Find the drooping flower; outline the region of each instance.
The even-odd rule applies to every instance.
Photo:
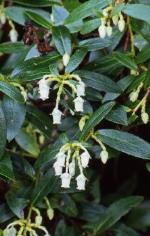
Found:
[[[85,190],[85,188],[86,178],[82,172],[80,175],[78,175],[76,179],[77,183],[77,189],[80,190]]]
[[[148,113],[144,112],[141,113],[141,118],[144,124],[147,124],[149,121],[149,117]]]
[[[15,43],[16,41],[17,43],[18,35],[17,31],[13,28],[13,29],[10,30],[9,35],[11,42]]]
[[[84,99],[81,97],[79,96],[74,99],[75,109],[77,112],[83,112]]]
[[[73,177],[75,174],[75,160],[73,159],[71,163],[69,165],[69,174]]]
[[[50,87],[49,89],[49,84],[47,80],[44,78],[42,79],[38,82],[39,86],[39,90],[40,98],[43,100],[45,100],[49,98],[49,91]]]
[[[62,184],[61,185],[62,188],[70,188],[71,176],[69,173],[66,172],[62,174],[61,177]]]
[[[56,107],[55,107],[52,113],[53,119],[53,124],[61,124],[61,122],[62,112]]]
[[[35,218],[35,224],[40,225],[42,224],[42,216],[41,215],[37,215]]]
[[[60,166],[60,164],[56,161],[53,165],[55,172],[55,176],[60,176],[62,173],[63,168],[64,167]]]
[[[16,236],[17,232],[15,228],[13,227],[9,228],[6,228],[3,232],[3,236]]]
[[[138,94],[139,95],[137,91],[134,91],[130,93],[129,98],[131,102],[135,102],[138,98]]]
[[[100,25],[100,27],[98,29],[99,34],[100,38],[104,39],[106,36],[106,26],[104,24]]]
[[[122,14],[121,13],[120,18],[118,22],[118,27],[120,32],[123,32],[125,28],[125,21]]]
[[[106,32],[109,38],[112,34],[112,28],[109,24],[106,28]]]
[[[89,161],[91,157],[90,156],[89,152],[88,151],[84,151],[81,155],[81,164],[83,168],[84,168],[88,167]]]
[[[62,151],[60,151],[56,156],[57,162],[58,162],[60,166],[64,167],[65,163],[66,156],[64,152]]]
[[[70,55],[67,53],[66,52],[63,56],[63,62],[64,66],[67,66],[69,62],[70,58]]]
[[[108,152],[105,150],[103,150],[100,154],[101,160],[103,164],[107,164],[106,163],[108,159]]]
[[[3,26],[6,22],[6,16],[4,12],[3,11],[0,15],[0,22]]]
[[[118,24],[118,15],[114,15],[112,18],[113,24],[116,25]]]
[[[84,82],[81,81],[77,86],[77,96],[85,96],[85,86]]]

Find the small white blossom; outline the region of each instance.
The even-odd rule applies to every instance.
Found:
[[[62,174],[61,177],[62,184],[61,185],[62,188],[70,188],[71,176],[70,174],[65,172],[65,173]]]
[[[77,112],[83,112],[84,99],[83,99],[79,96],[74,99],[75,109]]]
[[[73,161],[69,164],[69,172],[71,176],[74,176],[75,174],[75,160],[71,160]]]
[[[138,92],[136,91],[134,91],[130,93],[129,98],[131,102],[135,102],[138,98]]]
[[[101,160],[103,164],[107,164],[106,163],[108,159],[108,152],[105,150],[103,150],[100,154]]]
[[[110,37],[112,34],[112,28],[109,24],[106,28],[107,35]]]
[[[116,15],[112,17],[113,24],[116,25],[118,24],[118,15]]]
[[[52,113],[53,119],[53,124],[61,124],[61,120],[62,112],[56,107],[55,107]]]
[[[39,86],[39,91],[40,97],[43,101],[44,100],[48,99],[49,95],[49,85],[48,81],[44,78],[42,79],[38,82]]]
[[[77,183],[77,189],[80,190],[85,190],[86,177],[85,177],[83,173],[82,172],[79,176],[78,175],[76,179]]]
[[[149,117],[148,113],[144,112],[141,113],[141,118],[144,124],[147,124],[149,121]]]
[[[63,56],[63,62],[64,66],[67,66],[69,62],[70,58],[70,55],[67,53],[66,52]]]
[[[91,158],[89,153],[87,152],[89,151],[86,151],[82,153],[81,156],[81,164],[83,168],[89,167],[88,166],[89,162],[90,158]]]
[[[107,34],[106,30],[106,26],[103,24],[99,26],[101,27],[98,28],[99,35],[101,38],[105,38],[106,36],[106,32]]]
[[[17,232],[15,228],[13,227],[11,228],[6,228],[3,232],[3,236],[16,236]]]
[[[42,216],[39,215],[35,217],[35,224],[40,225],[41,225],[42,221]]]
[[[60,166],[64,167],[65,163],[66,156],[64,152],[62,151],[60,151],[56,156],[57,162],[58,162]]]
[[[9,33],[9,35],[11,42],[15,43],[16,41],[17,43],[18,34],[16,30],[15,29],[11,29]]]
[[[123,32],[125,28],[125,22],[123,18],[123,16],[121,16],[118,22],[118,27],[120,32]]]
[[[85,96],[85,86],[84,82],[80,81],[82,82],[78,82],[80,83],[77,85],[77,96]]]
[[[53,165],[55,172],[55,176],[60,176],[62,173],[63,168],[64,167],[60,166],[60,164],[56,161]]]

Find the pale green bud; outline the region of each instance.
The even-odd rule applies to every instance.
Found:
[[[35,224],[40,225],[41,225],[42,221],[42,216],[39,215],[35,217]]]
[[[103,150],[100,154],[101,160],[103,164],[107,164],[106,163],[108,159],[108,152],[105,150]]]
[[[141,118],[144,124],[147,124],[149,121],[149,117],[148,113],[144,112],[141,113]]]
[[[138,94],[139,95],[137,91],[134,91],[130,93],[129,98],[131,102],[135,102],[138,98]]]
[[[47,211],[47,215],[50,221],[51,220],[52,220],[54,216],[54,210],[51,208],[50,207]]]
[[[70,55],[67,53],[66,52],[63,56],[63,62],[64,66],[67,66],[69,62],[70,58]]]

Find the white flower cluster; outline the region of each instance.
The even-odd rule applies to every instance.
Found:
[[[64,188],[68,188],[70,187],[71,179],[75,176],[76,168],[76,164],[77,164],[80,174],[76,177],[77,187],[78,190],[85,190],[85,184],[87,179],[86,178],[83,172],[84,168],[88,167],[89,162],[90,158],[91,158],[89,153],[86,148],[79,143],[73,143],[71,144],[65,144],[56,155],[56,160],[53,166],[55,171],[55,175],[58,176],[60,176],[61,180],[61,187]]]
[[[69,86],[72,90],[73,93],[77,95],[75,99],[73,100],[76,112],[83,112],[84,99],[81,97],[85,96],[85,85],[79,76],[74,74],[62,75],[56,75],[50,74],[52,75],[46,75],[38,82],[39,86],[39,90],[40,98],[43,100],[45,100],[49,98],[49,92],[51,83],[54,82],[58,83],[58,90],[56,102],[56,105],[52,112],[53,120],[53,124],[60,124],[61,122],[61,118],[63,114],[59,109],[58,106],[59,108],[60,97],[63,91],[64,86]],[[70,82],[69,80],[75,80],[75,85]]]
[[[35,231],[42,231],[44,234],[44,236],[50,236],[49,232],[47,231],[45,227],[41,225],[42,223],[42,216],[40,214],[39,210],[36,208],[32,208],[32,210],[36,213],[35,222],[33,223],[32,224],[31,219],[23,219],[17,220],[12,223],[11,223],[5,228],[3,232],[3,236],[22,236],[26,235],[37,236],[40,234]],[[26,234],[24,233],[26,230]]]
[[[105,38],[106,36],[110,37],[112,34],[112,27],[111,23],[112,21],[115,26],[119,25],[118,26],[119,31],[123,32],[125,28],[125,21],[123,16],[122,13],[117,14],[119,15],[111,16],[112,11],[112,7],[110,6],[106,8],[103,11],[103,17],[101,19],[101,24],[99,28],[98,29],[99,35],[101,38]]]

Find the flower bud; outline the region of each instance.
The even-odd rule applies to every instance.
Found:
[[[83,110],[84,100],[79,96],[74,99],[75,109],[77,112],[83,112]]]
[[[118,24],[118,15],[116,15],[112,17],[113,24],[116,25]]]
[[[123,18],[124,17],[120,18],[120,20],[118,22],[118,27],[120,32],[123,32],[125,28],[125,22]]]
[[[18,34],[16,30],[15,29],[11,29],[9,33],[9,35],[11,42],[15,43],[16,41],[17,43]]]
[[[3,26],[6,22],[6,17],[5,13],[2,12],[0,15],[0,21]]]
[[[49,85],[48,81],[44,78],[42,79],[38,82],[39,86],[39,91],[40,97],[43,101],[49,98]]]
[[[106,32],[109,37],[112,35],[112,28],[109,24],[106,28]]]
[[[83,168],[84,168],[88,167],[89,161],[91,157],[90,156],[89,152],[88,151],[84,151],[81,155],[81,164]]]
[[[100,38],[103,38],[103,40],[106,36],[106,26],[102,24],[98,29],[99,34]]]
[[[86,176],[85,178],[84,174],[80,174],[79,177],[78,175],[76,179],[77,183],[77,189],[80,190],[85,190]]]
[[[47,211],[47,215],[50,221],[51,220],[52,220],[54,216],[54,210],[51,208],[50,207]]]
[[[67,53],[66,52],[63,56],[63,63],[65,67],[68,65],[70,59],[70,55]]]
[[[60,165],[57,160],[53,165],[53,167],[55,171],[55,176],[60,176],[62,173],[63,167],[61,166]]]
[[[70,174],[65,172],[65,173],[62,174],[61,177],[62,184],[61,185],[62,188],[70,188],[71,176]]]
[[[42,224],[42,216],[39,215],[35,217],[35,224],[40,225]]]
[[[56,107],[55,107],[52,113],[53,119],[53,124],[61,124],[61,120],[62,112]]]
[[[85,96],[85,85],[82,81],[78,83],[80,84],[77,85],[77,96]]]
[[[141,113],[141,118],[144,124],[147,124],[149,121],[149,117],[148,113],[144,112]]]
[[[103,150],[100,154],[101,160],[103,164],[107,164],[106,163],[108,159],[108,152],[105,150]]]
[[[134,91],[130,93],[129,98],[131,102],[135,102],[138,98],[138,92],[136,91]]]

